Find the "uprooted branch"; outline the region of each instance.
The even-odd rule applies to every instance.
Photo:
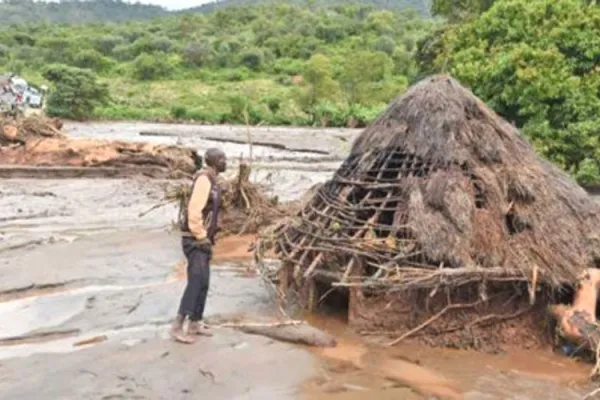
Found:
[[[306,324],[306,321],[294,320],[287,321],[265,322],[231,322],[213,325],[207,325],[215,328],[232,328],[236,329],[257,328],[270,328],[274,327],[295,326]]]
[[[238,321],[211,325],[214,327],[227,328],[232,328],[248,334],[264,336],[274,339],[282,341],[319,347],[334,347],[336,343],[335,339],[328,334],[310,325],[303,321],[291,320],[285,321],[257,322]]]

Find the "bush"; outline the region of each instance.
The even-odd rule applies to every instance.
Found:
[[[322,127],[333,126],[345,126],[347,117],[344,109],[330,102],[319,102],[311,107],[310,112],[314,124]]]
[[[306,62],[302,60],[295,59],[289,58],[279,58],[274,61],[271,66],[270,69],[273,73],[278,74],[294,75],[298,75],[302,74],[305,68]]]
[[[108,101],[109,95],[107,87],[99,83],[95,74],[88,70],[58,64],[46,67],[43,72],[43,77],[54,84],[54,88],[47,102],[47,113],[52,116],[82,120],[91,117],[96,106],[104,104]]]
[[[13,60],[8,63],[7,67],[9,71],[15,74],[20,75],[22,74],[26,66],[25,62],[24,62],[20,60]]]
[[[390,56],[394,54],[396,47],[396,42],[389,36],[380,36],[374,43],[373,47],[375,51],[379,51],[385,53]]]
[[[262,122],[271,120],[271,114],[267,106],[263,104],[254,104],[247,96],[235,95],[229,97],[228,101],[231,108],[230,121],[235,123],[255,125]]]
[[[107,56],[111,55],[114,49],[119,45],[123,44],[124,40],[121,36],[105,35],[94,39],[92,42],[93,47],[99,52],[104,55]]]
[[[171,111],[170,115],[175,119],[180,120],[186,119],[188,115],[188,111],[186,107],[182,106],[172,106]]]
[[[10,51],[8,47],[0,43],[0,65],[4,64],[5,63],[9,60],[10,56]]]
[[[358,128],[367,126],[376,119],[379,115],[385,111],[387,105],[385,104],[378,106],[367,107],[355,104],[350,107],[347,113],[347,120],[346,122],[348,126]]]
[[[168,53],[175,47],[173,42],[169,38],[157,36],[145,36],[138,39],[133,43],[132,47],[134,56],[137,56],[143,53]]]
[[[75,55],[73,63],[76,66],[80,68],[84,68],[93,70],[97,72],[107,71],[112,65],[111,60],[103,56],[102,54],[95,50],[85,50]]]
[[[124,62],[125,61],[130,61],[134,59],[135,58],[134,54],[134,50],[132,46],[133,45],[121,44],[123,45],[118,45],[113,49],[112,54],[112,55],[116,60]]]
[[[262,50],[256,48],[247,51],[242,54],[240,58],[241,64],[255,71],[260,69],[263,63],[264,59],[264,54]]]
[[[10,52],[8,46],[6,46],[0,43],[0,59],[2,59],[8,56]]]
[[[23,33],[17,33],[14,35],[14,39],[19,45],[28,46],[33,46],[36,44],[36,40],[31,36],[27,34]]]
[[[167,54],[158,54],[152,55],[146,54],[142,54],[137,57],[133,63],[133,75],[135,79],[143,81],[155,80],[162,78],[168,78],[173,73],[174,68],[169,61]]]
[[[195,43],[191,43],[187,45],[183,48],[182,55],[185,62],[189,65],[197,67],[201,67],[206,65],[210,63],[214,56],[213,50],[210,44],[206,42],[197,42]]]
[[[51,63],[70,63],[73,58],[73,53],[71,47],[71,43],[68,39],[64,38],[56,37],[50,37],[50,38],[39,40],[38,46],[43,52],[46,62]]]

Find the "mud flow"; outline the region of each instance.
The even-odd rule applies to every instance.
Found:
[[[344,318],[328,309],[304,318],[312,325],[333,335],[339,344],[332,348],[312,348],[284,343],[226,328],[212,328],[214,336],[203,338],[190,347],[172,342],[167,334],[185,284],[186,267],[178,238],[169,228],[177,213],[173,206],[162,207],[140,218],[139,214],[160,202],[166,182],[158,179],[0,179],[0,399],[109,399],[113,398],[142,399],[363,399],[370,395],[380,399],[578,399],[591,390],[587,383],[590,366],[548,351],[518,351],[495,355],[401,344],[391,348],[374,344],[349,329]],[[274,193],[284,199],[295,200],[315,184],[325,181],[337,167],[356,131],[336,131],[324,132],[257,129],[249,132],[258,143],[275,143],[286,135],[285,148],[255,145],[252,152],[258,166],[251,179],[270,181]],[[248,248],[253,236],[230,236],[216,246],[206,318],[234,315],[250,319],[275,315],[278,310],[267,287],[257,274]],[[249,152],[247,145],[210,141],[207,137],[246,139],[246,128],[161,126],[149,124],[66,124],[65,131],[76,138],[102,136],[123,140],[189,144],[200,150],[209,145],[222,147],[234,158]],[[163,134],[139,136],[140,131]]]

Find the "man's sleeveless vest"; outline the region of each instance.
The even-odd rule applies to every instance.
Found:
[[[184,236],[191,236],[191,231],[188,222],[188,214],[189,204],[197,179],[202,176],[207,176],[211,185],[210,193],[206,204],[202,211],[202,215],[208,238],[213,241],[218,229],[218,220],[221,203],[221,188],[211,174],[201,171],[195,178],[190,191],[190,196],[185,199],[182,199],[183,204],[181,204],[180,209],[179,222],[180,228],[186,235]]]

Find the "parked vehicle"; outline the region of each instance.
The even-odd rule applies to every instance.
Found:
[[[0,75],[0,113],[19,114],[24,113],[26,109],[31,108],[41,109],[43,106],[45,95],[47,91],[47,87],[36,88],[30,85],[27,81],[20,77],[12,74]]]

